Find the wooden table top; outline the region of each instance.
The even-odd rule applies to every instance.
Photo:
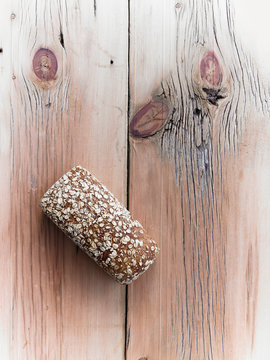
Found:
[[[0,358],[4,360],[205,360],[266,360],[270,358],[268,339],[270,328],[270,262],[269,147],[270,141],[268,63],[264,57],[269,46],[255,48],[257,31],[259,45],[266,42],[266,35],[258,32],[268,27],[262,10],[250,21],[246,19],[254,13],[248,0],[245,15],[240,12],[244,2],[209,0],[180,1],[150,0],[94,0],[48,1],[14,0],[0,3],[0,115],[1,198],[0,217],[1,228],[0,277]],[[39,204],[41,196],[63,173],[80,163],[105,184],[144,226],[161,247],[159,259],[149,270],[131,285],[122,286],[113,281],[70,241],[42,214]],[[245,26],[249,34],[250,45],[244,35]],[[261,9],[266,10],[266,0],[261,0]],[[261,18],[265,25],[258,27]]]

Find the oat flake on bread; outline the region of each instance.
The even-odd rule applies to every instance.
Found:
[[[50,187],[41,200],[40,204],[43,211],[52,221],[86,253],[111,276],[117,281],[122,284],[129,284],[149,268],[156,258],[159,252],[159,249],[155,241],[148,236],[140,223],[132,218],[129,212],[103,184],[99,181],[87,170],[79,166],[73,168],[61,177],[55,184]]]

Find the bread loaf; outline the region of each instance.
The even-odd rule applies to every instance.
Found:
[[[145,271],[153,263],[157,256],[159,251],[158,247],[154,240],[149,237],[140,223],[132,218],[129,212],[115,197],[107,188],[103,185],[88,171],[80,166],[76,166],[64,175],[46,192],[41,200],[41,207],[44,213],[87,254],[110,275],[118,282],[124,284],[129,284]]]

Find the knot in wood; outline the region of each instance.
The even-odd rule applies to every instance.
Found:
[[[200,72],[202,80],[206,81],[211,87],[217,87],[221,84],[223,76],[222,68],[214,51],[208,51],[202,59],[200,65]]]
[[[50,50],[48,49],[42,48],[38,50],[34,56],[33,61],[33,69],[35,74],[40,80],[45,81],[49,81],[55,78],[57,71],[58,66],[56,57],[54,53]]]
[[[151,101],[140,109],[135,115],[131,121],[130,125],[130,129],[132,136],[139,138],[143,138],[154,135],[158,131],[162,128],[166,121],[169,113],[169,107],[165,102],[160,99]]]

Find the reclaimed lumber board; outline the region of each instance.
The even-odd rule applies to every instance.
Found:
[[[126,200],[127,128],[127,36],[128,32],[127,5],[125,1],[107,1],[103,0],[87,1],[46,1],[13,1],[0,3],[1,28],[0,39],[1,84],[0,91],[1,132],[0,159],[2,167],[0,193],[2,203],[1,207],[0,338],[0,359],[111,359],[120,360],[124,358],[125,288],[115,283],[54,226],[41,212],[39,201],[44,192],[68,169],[79,164],[89,169],[125,204]]]
[[[270,265],[269,182],[270,178],[269,149],[270,124],[269,83],[266,73],[270,68],[265,57],[267,50],[258,52],[251,45],[245,46],[248,40],[241,41],[245,27],[255,21],[248,33],[253,33],[253,45],[260,34],[255,25],[262,17],[247,19],[241,12],[244,2],[233,10],[236,1],[201,0],[185,1],[146,1],[130,0],[130,184],[129,197],[130,209],[161,245],[160,257],[157,263],[128,289],[127,359],[165,359],[169,360],[184,359],[200,360],[211,359],[241,360],[252,359],[268,359],[270,355],[267,339],[270,329],[269,287]],[[266,1],[259,3],[267,9]],[[260,43],[267,42],[264,36]],[[255,7],[250,1],[249,8]]]
[[[153,360],[199,359],[253,360],[270,358],[268,339],[270,328],[269,298],[270,252],[270,191],[269,50],[267,1],[235,0],[193,0],[189,1],[143,0],[118,1],[94,0],[49,1],[13,0],[0,3],[0,115],[0,161],[2,169],[0,180],[1,205],[0,210],[1,247],[0,258],[0,357],[4,359]],[[50,185],[67,170],[78,163],[88,168],[125,204],[127,199],[132,213],[161,245],[161,256],[151,269],[127,289],[113,282],[41,214],[39,199]],[[129,151],[127,145],[127,114],[129,114]]]

